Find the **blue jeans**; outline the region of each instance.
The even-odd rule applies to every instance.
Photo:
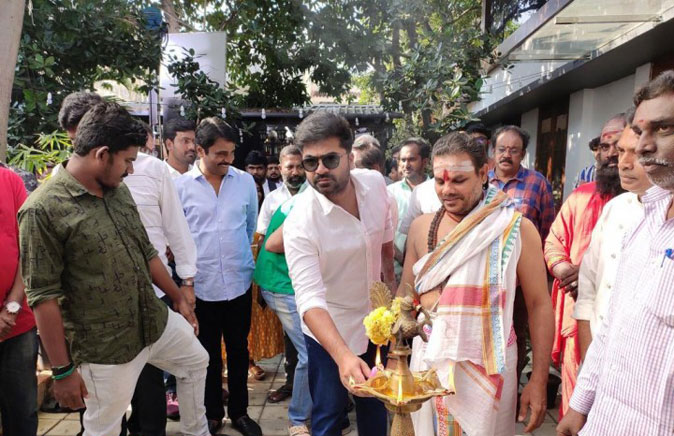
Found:
[[[2,435],[7,436],[35,436],[37,432],[38,421],[37,412],[37,389],[36,366],[38,343],[36,329],[31,330],[0,343],[0,413],[2,417]]]
[[[309,393],[308,368],[308,359],[306,346],[301,327],[301,323],[297,309],[294,295],[275,293],[261,288],[262,295],[271,310],[276,313],[284,329],[297,351],[298,355],[298,361],[295,371],[292,395],[288,411],[288,418],[292,426],[305,424],[311,416],[312,406],[311,397]]]
[[[338,367],[332,358],[317,341],[305,335],[306,342],[309,359],[309,386],[313,403],[312,416],[312,436],[341,436],[341,431],[345,408],[348,400],[348,392],[341,382]],[[373,398],[365,398],[354,396],[357,419],[358,434],[370,436],[386,436],[388,423],[386,410],[383,403]],[[369,366],[374,366],[376,347],[371,344],[366,353],[360,356]]]

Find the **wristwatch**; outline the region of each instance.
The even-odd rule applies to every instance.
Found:
[[[194,285],[194,280],[193,278],[189,278],[187,279],[183,279],[182,281],[182,285],[184,286],[193,287]]]
[[[21,308],[21,304],[17,302],[14,301],[10,301],[5,303],[5,307],[7,311],[9,314],[14,315],[18,314]]]

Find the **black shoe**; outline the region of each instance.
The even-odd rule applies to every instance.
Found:
[[[222,428],[223,424],[222,420],[210,420],[209,418],[208,423],[208,428],[211,435],[216,435],[218,431]]]
[[[271,403],[277,403],[283,401],[292,396],[292,388],[286,385],[282,385],[279,389],[268,393],[267,400]]]
[[[262,436],[262,432],[260,426],[247,415],[244,415],[232,421],[232,427],[238,431],[245,436]]]

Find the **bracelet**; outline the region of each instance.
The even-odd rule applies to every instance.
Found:
[[[51,378],[54,380],[60,380],[65,378],[71,375],[76,369],[75,365],[72,362],[67,365],[62,367],[56,367],[52,368],[52,374]]]
[[[56,381],[59,380],[61,380],[71,375],[72,375],[75,370],[76,369],[74,365],[69,369],[69,370],[62,374],[58,375],[52,375],[52,379]]]

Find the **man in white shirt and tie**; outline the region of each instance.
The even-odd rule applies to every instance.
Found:
[[[369,289],[372,283],[380,280],[383,271],[384,281],[395,290],[393,263],[393,228],[385,182],[381,173],[367,170],[350,170],[353,135],[348,122],[339,115],[326,112],[316,112],[305,119],[296,130],[295,143],[302,151],[304,168],[311,187],[297,196],[295,204],[284,224],[283,235],[285,252],[309,356],[309,385],[313,403],[312,416],[312,436],[340,436],[344,409],[347,403],[347,390],[351,390],[350,380],[361,383],[367,378],[374,363],[374,348],[366,336],[363,320],[370,310]],[[387,413],[382,403],[372,398],[355,398],[359,435],[385,436],[387,432]]]

